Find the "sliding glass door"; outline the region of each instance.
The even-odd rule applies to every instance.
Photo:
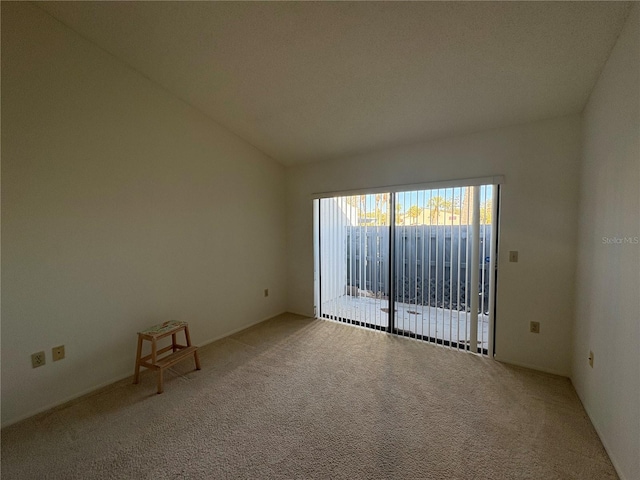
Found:
[[[348,323],[379,329],[449,347],[487,354],[493,349],[494,301],[497,202],[498,188],[489,184],[433,189],[421,189],[373,194],[324,198],[317,201],[316,298],[319,316]]]

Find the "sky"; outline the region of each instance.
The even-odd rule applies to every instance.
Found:
[[[464,187],[457,187],[455,188],[448,188],[402,192],[396,193],[396,203],[401,205],[401,212],[405,213],[411,206],[415,205],[421,208],[428,208],[429,202],[432,197],[441,196],[445,201],[449,201],[457,205],[461,205],[464,194]],[[493,196],[493,185],[484,185],[480,187],[480,203],[483,204]],[[375,194],[366,195],[366,208],[367,212],[374,212],[375,208]],[[380,206],[383,211],[387,210],[384,206]]]

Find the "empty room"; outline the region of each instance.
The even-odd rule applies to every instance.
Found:
[[[1,2],[1,474],[5,479],[232,479],[640,479],[640,4],[628,2]]]

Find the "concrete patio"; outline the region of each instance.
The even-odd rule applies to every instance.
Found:
[[[396,328],[419,335],[434,342],[440,340],[446,342],[452,341],[458,344],[468,343],[470,329],[469,312],[448,309],[437,307],[396,302],[395,307]],[[323,303],[320,314],[324,317],[335,317],[347,323],[354,321],[384,328],[388,326],[389,320],[389,301],[385,299],[345,295]],[[489,316],[484,314],[478,314],[478,332],[477,336],[478,344],[483,350],[488,349],[489,327]]]

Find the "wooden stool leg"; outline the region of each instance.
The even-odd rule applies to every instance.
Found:
[[[184,330],[185,330],[185,334],[186,342],[187,346],[191,346],[191,340],[188,325],[185,325]],[[196,370],[201,370],[201,368],[198,354],[197,350],[195,351],[194,352],[194,357],[196,368]]]
[[[191,340],[188,325],[185,325],[184,330],[185,334],[186,344],[187,346],[191,346]]]
[[[177,337],[176,333],[173,333],[172,336],[172,351],[175,352],[176,352],[177,348],[176,349],[177,341]]]
[[[198,354],[198,350],[194,351],[194,356],[196,368],[196,370],[201,370],[201,367]]]
[[[160,394],[163,393],[163,370],[164,369],[160,368],[158,370],[158,392],[156,393]]]
[[[140,363],[142,348],[142,343],[143,339],[139,334],[138,339],[136,361],[134,377],[134,384],[137,384],[139,381],[140,367]]]

